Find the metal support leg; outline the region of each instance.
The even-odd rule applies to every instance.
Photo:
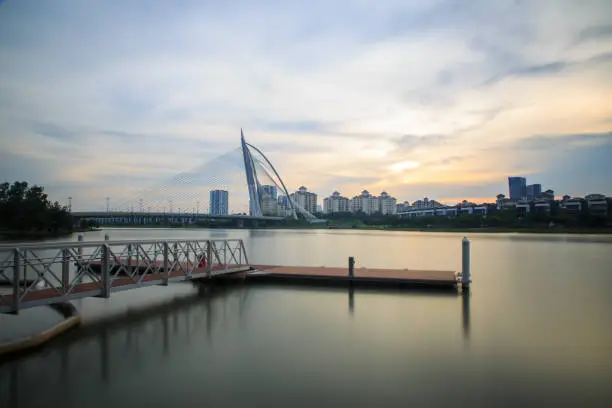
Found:
[[[63,293],[66,294],[68,293],[70,286],[70,280],[69,257],[69,249],[62,249],[62,279]]]
[[[169,282],[169,246],[167,242],[163,242],[163,284],[167,286]]]
[[[212,273],[212,243],[209,239],[207,242],[206,262],[207,274],[209,278],[211,277]]]
[[[102,286],[103,284],[102,291],[102,297],[106,298],[110,297],[111,290],[111,286],[110,261],[110,249],[108,245],[104,244],[102,248],[101,270]]]
[[[19,313],[20,303],[20,252],[19,248],[15,248],[13,252],[13,311],[15,314]]]

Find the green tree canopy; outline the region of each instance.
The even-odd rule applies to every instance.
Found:
[[[56,232],[62,230],[68,231],[72,229],[72,218],[66,207],[57,202],[53,202],[49,201],[47,194],[44,193],[44,187],[35,185],[29,186],[27,182],[20,182],[16,181],[12,185],[7,182],[0,184],[0,228],[16,231],[51,231]]]

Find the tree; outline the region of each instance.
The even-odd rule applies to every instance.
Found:
[[[48,198],[48,195],[44,193],[44,187],[35,185],[28,187],[28,182],[14,182],[11,186],[7,181],[0,185],[0,228],[17,231],[51,231],[55,232],[72,230],[72,217],[65,207],[57,202],[51,203]]]

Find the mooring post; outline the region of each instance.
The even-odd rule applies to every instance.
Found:
[[[354,264],[355,262],[354,257],[349,257],[348,260],[349,273],[349,277],[353,277],[354,275]]]
[[[462,241],[462,287],[469,288],[471,280],[470,277],[470,242],[468,238],[464,237]]]
[[[109,235],[107,232],[104,237],[105,242],[106,241],[109,241],[110,239]]]

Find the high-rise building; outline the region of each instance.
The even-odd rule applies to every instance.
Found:
[[[210,215],[228,215],[228,195],[229,197],[228,191],[224,190],[210,190]]]
[[[277,198],[277,187],[273,185],[261,185],[259,189],[261,197],[266,195],[274,199],[275,201]]]
[[[536,199],[536,197],[542,193],[542,188],[541,184],[532,184],[526,186],[526,196],[527,200],[532,201]]]
[[[352,198],[350,206],[352,212],[362,212],[367,215],[371,215],[376,213],[380,211],[379,201],[378,197],[371,195],[367,190],[363,190],[361,194]]]
[[[380,211],[382,215],[387,215],[396,214],[396,198],[392,197],[386,192],[383,191],[379,197],[379,201]]]
[[[295,192],[290,195],[292,202],[297,206],[297,210],[302,209],[307,211],[312,214],[316,213],[317,209],[317,193],[308,192],[307,187],[302,186]]]
[[[273,185],[261,185],[259,188],[259,192],[261,203],[262,215],[267,216],[278,216],[279,212],[277,197],[277,187]]]
[[[323,212],[327,214],[340,213],[345,212],[349,212],[349,199],[345,197],[341,196],[339,192],[335,191],[331,196],[325,198],[323,202],[324,203],[323,208]]]
[[[510,199],[515,201],[522,200],[527,198],[527,190],[526,181],[525,177],[508,177],[509,189],[509,193]]]

